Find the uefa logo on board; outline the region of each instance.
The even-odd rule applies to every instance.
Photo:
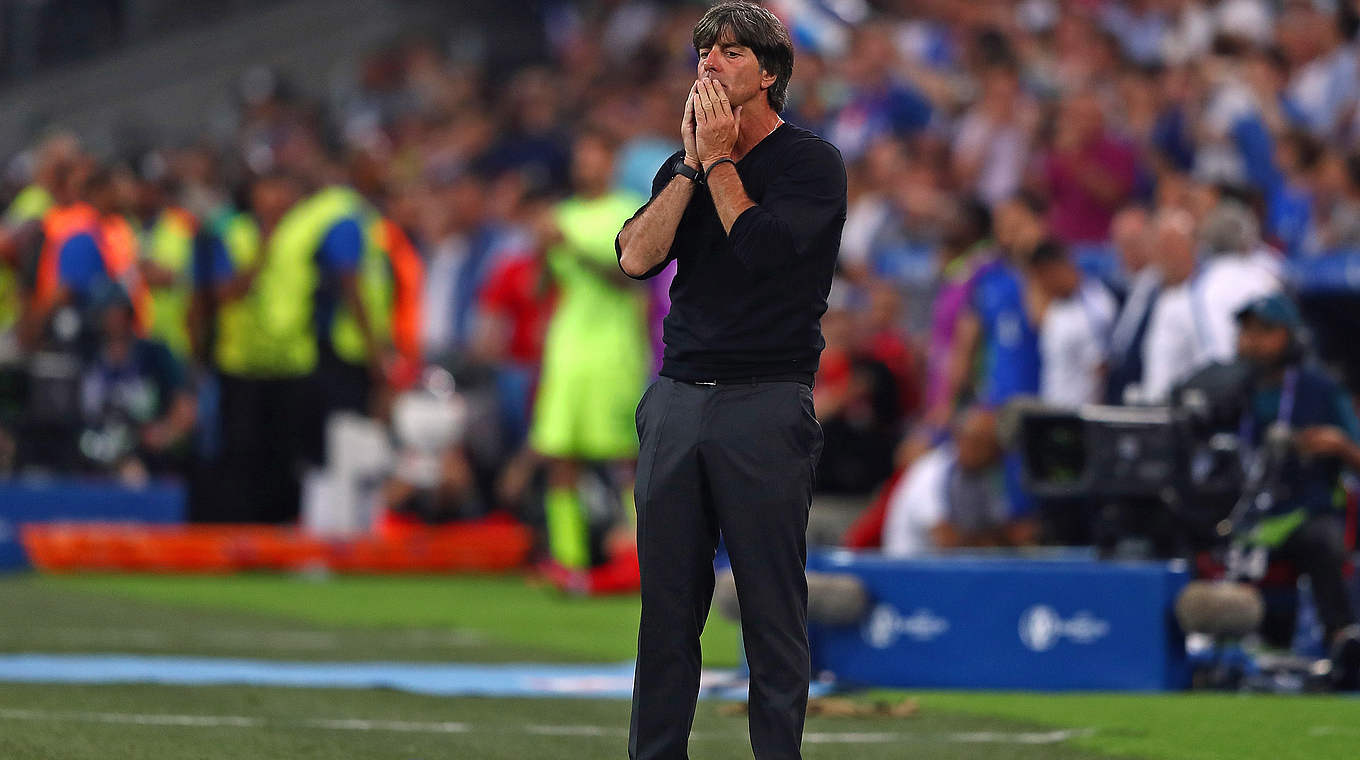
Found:
[[[1108,621],[1102,620],[1087,611],[1080,611],[1066,621],[1052,607],[1045,605],[1034,605],[1025,610],[1019,618],[1018,631],[1021,642],[1031,651],[1042,652],[1050,650],[1065,638],[1077,644],[1089,645],[1109,634],[1110,627]]]
[[[872,647],[882,649],[892,646],[901,636],[905,636],[917,642],[928,642],[949,631],[950,625],[947,620],[924,608],[915,609],[909,616],[904,616],[890,604],[879,604],[871,612],[862,629],[863,638]]]

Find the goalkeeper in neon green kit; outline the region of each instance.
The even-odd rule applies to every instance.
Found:
[[[561,565],[574,569],[588,569],[591,560],[588,519],[577,488],[583,463],[610,462],[625,465],[627,482],[618,484],[627,518],[633,520],[632,467],[638,452],[634,413],[652,364],[647,328],[646,293],[618,269],[613,236],[643,200],[612,189],[613,147],[605,136],[589,132],[577,138],[572,159],[573,196],[556,205],[539,226],[540,237],[547,246],[547,266],[560,291],[560,299],[547,329],[541,375],[529,438],[531,448],[550,461],[545,509],[550,552]]]

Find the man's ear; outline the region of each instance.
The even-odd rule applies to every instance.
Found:
[[[775,75],[770,73],[766,70],[762,68],[761,73],[761,81],[760,90],[766,90],[773,85],[777,78]]]

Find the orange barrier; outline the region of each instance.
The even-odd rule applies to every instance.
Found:
[[[258,525],[214,525],[162,526],[128,523],[32,523],[21,526],[20,539],[34,567],[49,573],[93,570],[180,573],[224,573],[252,570],[282,570],[328,569],[343,572],[433,572],[502,571],[524,566],[533,543],[529,528],[511,521],[493,520],[444,526],[420,526],[347,540],[322,540],[294,528]]]

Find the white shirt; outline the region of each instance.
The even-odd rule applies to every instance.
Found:
[[[1099,401],[1101,393],[1101,369],[1108,356],[1108,342],[1117,307],[1115,300],[1102,283],[1088,278],[1082,282],[1077,292],[1068,298],[1050,304],[1044,315],[1039,334],[1041,361],[1040,395],[1046,403],[1059,406],[1074,407]]]
[[[454,316],[457,308],[458,282],[462,268],[466,264],[469,245],[463,236],[451,236],[436,244],[426,268],[423,297],[424,309],[422,316],[421,334],[422,346],[427,356],[436,357],[456,349]]]
[[[1231,361],[1236,355],[1237,328],[1236,315],[1241,308],[1260,297],[1279,292],[1282,288],[1282,270],[1279,259],[1270,251],[1262,248],[1249,253],[1219,255],[1209,260],[1195,281],[1195,287],[1201,296],[1202,304],[1191,304],[1204,310],[1202,317],[1207,322],[1205,355],[1202,365],[1212,361],[1222,362]]]
[[[1208,344],[1199,336],[1204,327],[1196,321],[1191,304],[1190,293],[1193,279],[1164,289],[1154,305],[1145,339],[1143,350],[1144,366],[1141,388],[1142,400],[1149,403],[1160,403],[1166,400],[1172,387],[1196,368],[1206,354],[1204,347]]]
[[[1209,261],[1195,277],[1185,283],[1164,290],[1154,306],[1144,348],[1144,374],[1141,389],[1145,401],[1156,403],[1164,402],[1175,385],[1212,362],[1229,361],[1236,355],[1237,326],[1236,313],[1248,303],[1262,296],[1281,291],[1281,269],[1278,259],[1265,248],[1250,253],[1220,255]]]
[[[977,107],[962,118],[954,139],[953,148],[956,159],[979,161],[980,168],[974,189],[987,204],[996,205],[1013,195],[1020,183],[1028,155],[1023,132],[1015,123],[995,124]]]
[[[844,225],[839,256],[842,264],[865,266],[870,266],[874,244],[884,226],[890,221],[892,214],[891,203],[885,198],[877,194],[865,194],[850,205]]]
[[[945,520],[948,512],[946,501],[946,482],[954,460],[952,449],[940,446],[920,457],[897,483],[890,495],[883,530],[882,550],[886,556],[897,557],[917,556],[934,549],[931,530]]]

